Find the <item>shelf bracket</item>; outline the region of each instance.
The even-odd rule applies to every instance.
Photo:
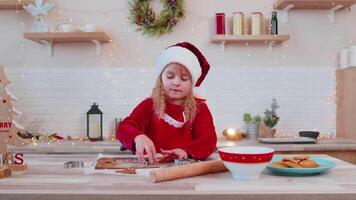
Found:
[[[41,43],[45,45],[47,45],[48,52],[48,56],[51,57],[53,57],[53,42],[51,41],[44,40],[40,40],[40,44]]]
[[[334,23],[335,21],[335,14],[336,16],[335,12],[340,9],[343,8],[343,5],[338,5],[334,6],[334,7],[330,9],[328,16],[329,20],[330,23]]]
[[[290,8],[291,10],[294,6],[293,4],[289,4],[289,5],[284,8],[284,9],[280,11],[281,17],[281,21],[284,22],[288,22],[289,14],[288,15]]]
[[[269,41],[268,43],[268,47],[269,51],[272,51],[273,50],[273,46],[275,46],[276,42],[277,41]]]
[[[101,42],[97,40],[93,40],[91,41],[95,44],[96,48],[96,54],[97,56],[101,56]]]
[[[221,49],[221,50],[225,52],[226,50],[226,41],[222,41],[220,45]]]

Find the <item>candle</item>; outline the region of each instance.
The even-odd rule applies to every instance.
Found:
[[[233,136],[237,133],[236,132],[234,129],[230,128],[228,130],[227,128],[227,133],[229,136]]]
[[[237,140],[242,138],[242,136],[241,132],[231,128],[227,128],[229,129],[225,129],[223,132],[223,136],[228,140]]]
[[[90,131],[90,136],[93,138],[100,138],[101,134],[100,133],[100,124],[98,122],[94,122],[91,124]]]

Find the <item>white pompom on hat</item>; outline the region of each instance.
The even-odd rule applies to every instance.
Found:
[[[181,64],[187,68],[191,74],[194,87],[199,87],[205,78],[210,68],[210,66],[206,59],[200,51],[195,46],[190,43],[186,42],[181,42],[183,43],[178,43],[165,49],[159,56],[157,61],[156,70],[158,76],[161,74],[168,64],[173,63],[177,63]]]

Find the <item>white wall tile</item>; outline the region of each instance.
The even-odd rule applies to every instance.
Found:
[[[105,136],[109,136],[114,130],[114,119],[127,116],[140,101],[150,95],[155,80],[155,72],[153,68],[114,68],[92,67],[6,67],[7,75],[12,82],[9,86],[10,91],[20,99],[15,105],[25,114],[19,120],[26,126],[30,126],[34,120],[43,120],[41,130],[45,132],[57,132],[63,135],[76,135],[84,136],[86,132],[86,113],[93,102],[97,102],[104,113],[104,130]],[[333,68],[304,67],[287,68],[243,67],[227,67],[213,66],[204,84],[205,95],[208,99],[208,103],[214,118],[218,135],[226,127],[242,127],[242,113],[247,112],[254,114],[263,114],[264,110],[269,107],[272,97],[276,98],[280,106],[278,113],[281,119],[277,127],[279,133],[295,135],[299,130],[317,129],[323,132],[335,133],[336,120],[335,95],[335,80]]]

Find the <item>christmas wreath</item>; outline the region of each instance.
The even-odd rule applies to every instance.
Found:
[[[184,0],[160,0],[163,4],[163,8],[158,17],[156,17],[156,13],[153,10],[151,6],[151,0],[134,0],[130,4],[130,18],[131,23],[135,24],[140,27],[136,31],[141,31],[146,34],[153,36],[159,36],[163,34],[171,32],[173,28],[184,16]]]

